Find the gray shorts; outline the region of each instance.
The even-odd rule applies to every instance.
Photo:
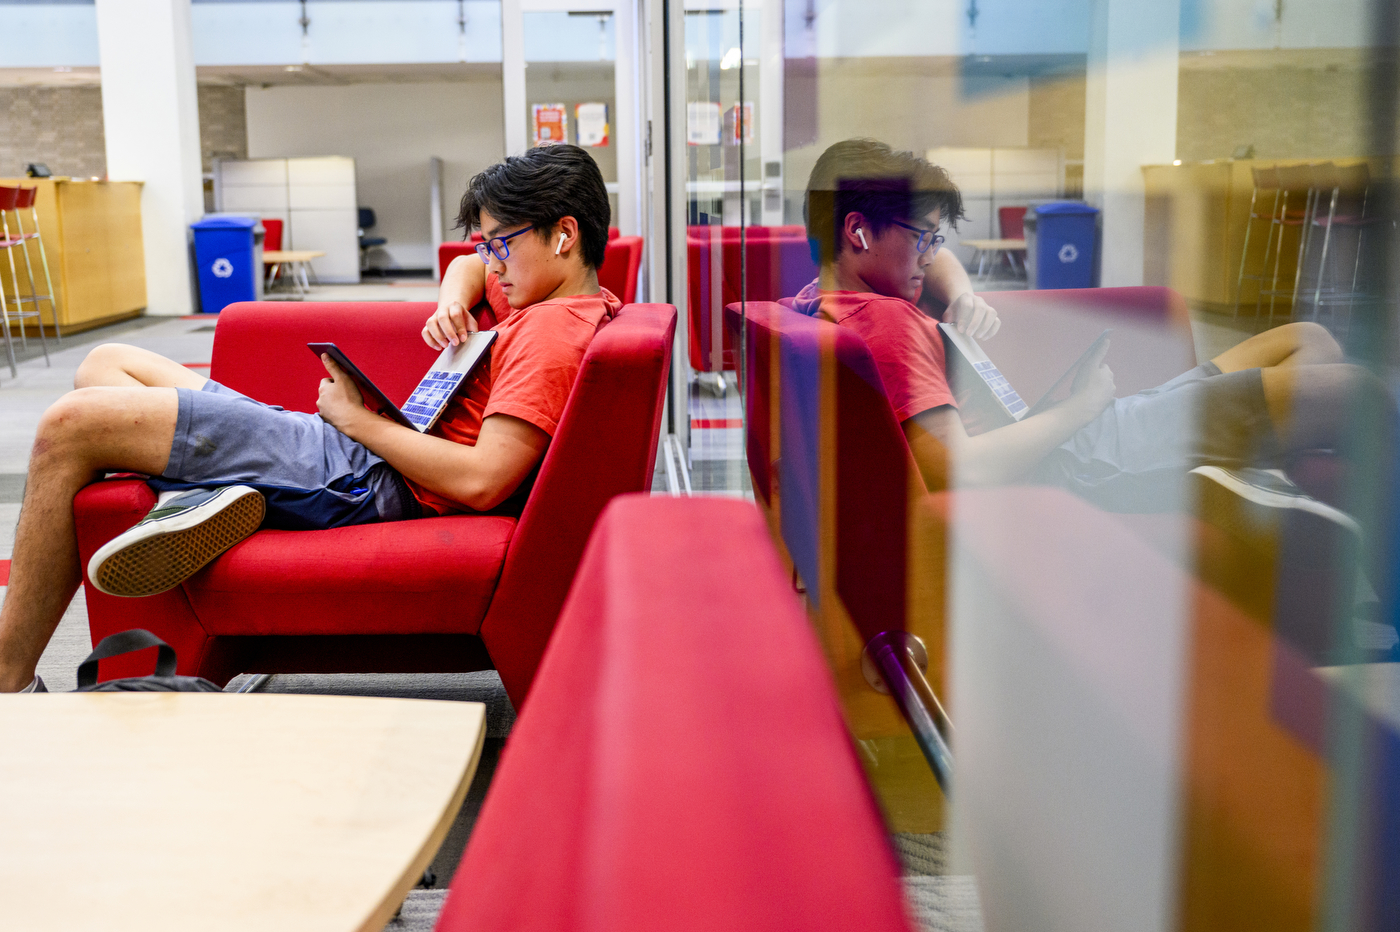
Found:
[[[1153,389],[1115,400],[1102,414],[1046,457],[1037,470],[1035,481],[1064,487],[1109,510],[1127,512],[1167,510],[1179,499],[1186,473],[1200,465],[1276,467],[1282,453],[1267,410],[1260,369],[1223,373],[1209,361]]]
[[[318,529],[418,517],[422,511],[401,476],[380,457],[325,422],[319,415],[290,411],[258,402],[209,379],[200,391],[179,387],[177,424],[168,463],[163,475],[148,481],[158,490],[241,484],[257,488],[268,501],[264,526],[285,529]]]

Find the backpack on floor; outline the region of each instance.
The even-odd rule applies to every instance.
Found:
[[[76,691],[161,691],[222,692],[218,686],[202,677],[176,676],[177,655],[172,647],[146,629],[132,629],[105,637],[78,667]],[[99,661],[150,647],[158,648],[154,675],[97,682]]]

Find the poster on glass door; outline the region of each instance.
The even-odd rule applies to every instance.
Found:
[[[688,102],[687,107],[687,142],[691,145],[716,145],[720,143],[721,121],[721,108],[717,102]]]
[[[575,109],[577,130],[577,144],[582,147],[606,147],[609,143],[609,127],[607,117],[607,104],[591,102],[578,104]]]
[[[557,104],[536,104],[532,106],[533,137],[535,146],[553,145],[567,142],[567,110],[563,103]]]

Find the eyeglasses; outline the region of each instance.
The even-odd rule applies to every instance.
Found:
[[[506,241],[533,230],[534,226],[528,226],[522,229],[502,237],[496,237],[481,243],[476,244],[475,250],[483,262],[489,264],[492,254],[502,262],[509,258],[510,251]]]
[[[926,253],[931,247],[936,251],[945,241],[945,237],[931,230],[913,226],[899,221],[891,221],[897,226],[919,234],[916,246],[919,253]]]

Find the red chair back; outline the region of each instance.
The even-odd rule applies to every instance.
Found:
[[[541,575],[540,566],[576,566],[598,515],[615,495],[650,488],[657,451],[677,310],[666,304],[629,304],[597,334],[589,348],[510,545],[495,596],[479,632],[517,709],[521,707],[571,582],[572,573]]]
[[[1027,210],[1025,206],[998,207],[998,214],[1000,233],[1001,238],[1010,239],[1024,239],[1024,217]]]
[[[528,702],[516,723],[436,927],[439,932],[512,929],[611,932],[734,930],[741,932],[868,930],[903,932],[910,928],[894,858],[844,724],[821,652],[754,507],[737,501],[629,496],[616,500],[599,519]]]
[[[908,525],[911,493],[922,494],[923,484],[868,348],[853,331],[770,303],[749,303],[747,313],[749,387],[746,450],[756,492],[778,510],[783,540],[812,597],[834,589],[866,640],[883,630],[902,627],[907,616]],[[738,306],[725,309],[732,328],[739,326]],[[835,560],[822,559],[823,550],[835,546]],[[834,579],[821,578],[828,566],[835,569]],[[823,515],[825,507],[834,507],[834,515]]]
[[[16,209],[21,189],[14,187],[0,186],[0,211],[11,211]]]
[[[598,269],[599,284],[614,294],[625,304],[634,303],[636,298],[638,273],[640,268],[644,241],[643,237],[622,237],[614,235],[616,228],[610,228],[603,266]],[[439,247],[439,278],[456,257],[474,254],[476,244],[484,241],[479,232],[474,232],[468,240],[442,243]]]
[[[597,272],[599,285],[616,295],[625,305],[636,302],[638,275],[642,259],[644,241],[641,236],[612,238],[607,245],[604,262]]]
[[[265,217],[261,222],[265,230],[264,239],[264,251],[278,251],[282,250],[283,226],[283,220]]]
[[[232,304],[220,314],[211,359],[210,378],[263,402],[305,412],[315,412],[319,383],[325,376],[324,366],[304,344],[325,339],[329,321],[334,323],[337,345],[397,404],[406,399],[438,354],[419,336],[423,323],[436,307],[432,302],[392,302],[355,304],[357,321],[347,320],[345,303],[256,302]]]

